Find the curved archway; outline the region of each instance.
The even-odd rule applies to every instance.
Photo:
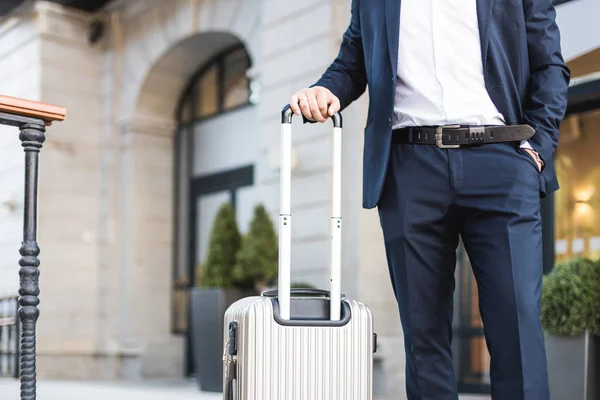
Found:
[[[190,272],[189,231],[186,222],[190,215],[189,201],[191,181],[194,176],[194,149],[194,138],[199,136],[197,120],[190,119],[184,124],[178,124],[182,116],[178,109],[182,109],[192,90],[197,94],[206,94],[207,89],[198,86],[199,72],[218,59],[243,55],[244,60],[235,72],[238,79],[247,82],[246,98],[250,96],[250,79],[247,75],[252,50],[246,45],[248,38],[238,37],[232,27],[232,31],[212,31],[197,33],[175,43],[148,68],[137,89],[122,87],[122,100],[124,113],[122,163],[125,174],[123,178],[123,247],[129,249],[122,260],[125,280],[122,284],[125,304],[129,302],[133,321],[127,322],[123,331],[141,349],[141,374],[148,376],[180,376],[190,372],[190,351],[187,343],[187,293],[194,277]],[[251,107],[242,110],[247,101],[240,101],[240,96],[219,96],[219,109],[246,113],[246,117],[254,112]]]
[[[174,216],[176,220],[175,239],[176,250],[173,265],[173,331],[187,336],[187,373],[196,373],[196,367],[190,344],[194,334],[188,325],[190,318],[189,291],[197,282],[197,273],[206,255],[212,224],[222,202],[231,202],[235,210],[239,193],[247,196],[254,182],[254,163],[257,157],[256,138],[252,135],[259,130],[252,125],[257,122],[256,110],[250,107],[253,103],[252,81],[246,74],[252,63],[250,57],[243,44],[238,43],[223,48],[201,65],[191,77],[183,90],[174,114],[177,122],[174,153],[175,167],[175,209]],[[212,361],[220,360],[220,354],[214,353]],[[253,203],[245,201],[247,206]]]
[[[159,4],[146,11],[124,16],[122,22],[123,52],[122,71],[123,75],[121,93],[120,108],[125,119],[138,120],[142,118],[152,118],[156,120],[171,120],[173,109],[157,107],[152,101],[157,95],[171,98],[171,105],[175,104],[188,80],[198,67],[204,63],[219,50],[241,42],[245,47],[252,60],[258,60],[261,36],[260,21],[261,10],[260,0],[248,0],[233,2],[225,2],[217,0],[190,1],[186,0],[170,0]]]
[[[246,57],[251,60],[250,52],[242,40],[230,32],[204,32],[187,38],[177,43],[156,61],[139,87],[139,92],[131,113],[133,125],[143,119],[169,121],[175,121],[178,117],[178,109],[184,97],[194,87],[190,85],[207,66],[217,58],[231,51],[241,49]]]
[[[244,45],[240,43],[228,47],[203,64],[199,70],[195,72],[182,93],[175,112],[175,118],[179,124],[187,124],[218,115],[255,102],[256,93],[253,93],[253,83],[246,73],[252,67],[252,61]]]

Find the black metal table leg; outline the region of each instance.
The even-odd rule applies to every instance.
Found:
[[[14,343],[15,341],[14,358],[14,366],[13,377],[17,380],[20,376],[20,334],[20,322],[18,317],[19,309],[18,297],[15,301],[16,310],[15,311],[15,323],[14,332],[15,338]]]
[[[66,108],[44,103],[0,95],[0,124],[20,128],[20,138],[25,154],[25,174],[23,240],[19,251],[21,255],[19,262],[20,267],[19,271],[20,281],[18,304],[18,316],[16,323],[16,334],[21,336],[20,347],[16,352],[16,359],[20,358],[20,379],[21,387],[20,400],[36,400],[36,326],[39,315],[39,261],[38,256],[40,252],[37,241],[37,221],[38,169],[39,153],[45,140],[45,127],[56,121],[64,121],[66,114]]]
[[[25,183],[23,241],[19,251],[21,255],[20,263],[19,316],[22,325],[21,336],[21,400],[36,400],[36,325],[39,314],[38,306],[39,302],[39,286],[38,282],[39,274],[39,261],[38,257],[40,250],[37,243],[37,195],[38,173],[38,155],[45,139],[45,126],[39,123],[29,122],[19,126],[21,132],[19,137],[25,152]]]

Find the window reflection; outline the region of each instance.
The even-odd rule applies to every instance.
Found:
[[[248,67],[248,55],[244,49],[240,49],[233,52],[225,59],[224,88],[224,109],[230,109],[247,103],[249,98],[249,81],[246,75]]]
[[[244,46],[237,46],[218,55],[200,69],[194,77],[185,92],[179,107],[178,118],[180,123],[192,123],[251,103],[252,94],[250,89],[252,85],[247,75],[250,65],[250,58]]]
[[[473,274],[469,258],[461,242],[458,254],[457,276],[458,296],[460,303],[460,308],[455,322],[454,347],[459,392],[466,393],[489,393],[490,388],[489,365],[490,359],[483,332],[483,325],[480,313],[477,283]]]
[[[196,88],[197,92],[197,99],[196,104],[197,108],[195,116],[201,118],[203,118],[217,113],[219,109],[218,76],[219,69],[214,65],[213,67],[209,68],[200,79]]]
[[[600,125],[600,109],[586,112],[568,115],[563,121],[559,138],[560,143],[556,153],[556,165],[558,177],[561,188],[555,193],[556,208],[555,247],[556,261],[560,262],[579,256],[594,258],[600,257],[600,192],[600,163],[598,159],[598,147],[600,143],[597,130]]]
[[[200,68],[190,81],[185,89],[176,115],[183,132],[178,136],[179,160],[178,168],[181,179],[185,176],[188,152],[189,135],[196,123],[211,117],[251,103],[251,95],[250,91],[251,83],[247,76],[247,72],[250,67],[250,58],[244,46],[240,45],[222,52]],[[189,301],[189,289],[194,285],[189,277],[193,276],[189,266],[195,267],[195,263],[188,263],[186,259],[186,249],[177,254],[178,260],[174,268],[174,274],[172,292],[172,332],[184,334],[188,333]],[[183,192],[178,195],[185,205],[187,183],[182,181],[181,186]],[[182,231],[178,233],[180,242],[185,244],[186,227],[182,222]]]

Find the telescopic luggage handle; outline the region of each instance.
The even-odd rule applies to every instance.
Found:
[[[331,296],[330,291],[320,289],[304,288],[295,288],[290,291],[292,296],[313,297],[321,297],[330,298]],[[278,297],[278,289],[271,289],[262,292],[261,295],[265,297]],[[341,299],[345,298],[345,294],[341,293]]]
[[[290,320],[291,266],[291,213],[290,209],[291,183],[291,147],[292,122],[293,112],[288,104],[281,112],[281,137],[280,192],[279,245],[278,299],[281,319]],[[342,117],[340,113],[336,113],[332,118],[333,124],[333,168],[332,191],[331,242],[330,301],[330,320],[335,321],[340,320],[341,306],[341,207],[341,183]]]

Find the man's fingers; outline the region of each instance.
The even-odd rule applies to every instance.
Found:
[[[339,100],[336,96],[332,96],[331,104],[330,105],[328,111],[329,116],[333,116],[336,113],[341,109],[341,105]]]
[[[290,103],[290,107],[292,111],[295,115],[299,115],[301,111],[300,112],[300,108],[298,104],[299,99],[298,98],[298,94],[294,94],[291,98]]]
[[[310,108],[310,110],[314,119],[319,122],[324,122],[325,120],[320,111],[317,98],[315,94],[313,93],[308,97],[308,101]]]
[[[320,115],[324,118],[322,119],[327,119],[328,115],[328,109],[330,98],[329,94],[327,91],[323,90],[319,90],[317,93],[317,104],[319,109]]]
[[[340,110],[340,103],[338,98],[325,88],[319,87],[315,87],[315,88],[303,89],[291,96],[290,103],[290,107],[294,114],[299,115],[301,114],[308,119],[320,122],[325,122],[328,117],[333,115]]]
[[[306,94],[301,94],[303,95],[299,95],[299,98],[298,103],[301,111],[303,115],[307,118],[311,120],[315,119],[311,111],[308,99]]]

